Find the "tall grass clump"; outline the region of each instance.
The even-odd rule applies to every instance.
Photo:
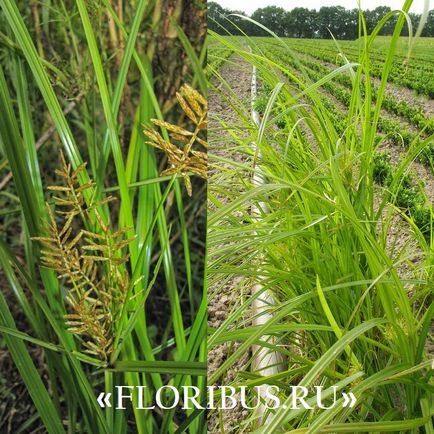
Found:
[[[236,387],[265,384],[278,386],[282,405],[261,419],[253,409],[247,418],[237,423],[235,432],[275,433],[362,432],[391,432],[432,433],[432,328],[434,308],[432,296],[434,245],[432,209],[429,218],[430,232],[424,236],[412,219],[396,205],[396,197],[404,178],[418,154],[433,141],[433,135],[409,147],[385,190],[375,185],[374,162],[379,138],[377,128],[389,73],[403,25],[411,26],[407,16],[412,1],[406,1],[401,11],[392,12],[382,19],[370,35],[366,33],[362,11],[359,16],[360,47],[358,63],[347,63],[315,83],[299,66],[298,73],[263,47],[260,39],[244,37],[236,41],[212,33],[212,38],[258,69],[264,87],[271,91],[259,128],[252,122],[237,95],[225,91],[225,96],[240,115],[235,126],[222,121],[221,126],[230,130],[232,145],[249,157],[246,163],[231,163],[229,157],[210,154],[210,163],[227,167],[209,180],[209,199],[215,208],[208,217],[209,262],[209,283],[218,289],[237,275],[244,294],[220,328],[210,331],[209,348],[226,343],[229,349],[225,362],[209,375],[210,384],[216,384],[247,353],[249,360],[244,371],[238,372],[231,384]],[[338,123],[321,98],[323,84],[332,81],[337,72],[348,74],[353,82],[350,105],[343,128],[337,129]],[[315,406],[315,397],[306,400],[313,409],[292,409],[291,385],[305,386],[314,392],[314,386],[323,386],[324,405],[330,405],[334,385],[338,392],[353,392],[357,399],[355,408],[342,408],[342,397],[334,408],[325,411]],[[384,56],[383,72],[373,108],[370,51],[381,28],[395,14],[399,16],[396,27]],[[254,345],[283,355],[286,365],[282,372],[267,377],[254,370]],[[259,281],[276,301],[267,309],[271,317],[263,326],[252,326],[254,297],[247,292]],[[274,44],[283,54],[280,58],[296,59],[288,41],[280,39],[268,30]],[[266,182],[259,186],[246,179],[246,172],[252,176],[257,170],[254,163],[258,164]],[[259,220],[251,215],[250,209],[264,203],[268,209]],[[252,389],[249,402],[253,408],[258,399]],[[209,130],[210,144],[220,132]],[[260,151],[253,154],[249,145],[254,142]],[[265,343],[261,338],[270,335],[276,338]],[[346,59],[337,42],[336,52]]]
[[[163,385],[205,387],[205,336],[206,300],[204,296],[204,183],[197,175],[204,177],[206,112],[206,82],[204,74],[204,3],[172,2],[168,9],[165,1],[67,1],[27,2],[0,0],[0,156],[1,160],[0,315],[1,351],[6,362],[0,376],[0,383],[10,408],[0,418],[0,432],[99,433],[204,432],[204,413],[181,409],[139,410],[137,393],[125,410],[116,410],[116,386],[143,386],[142,408],[153,404],[155,391]],[[188,156],[189,166],[154,148],[150,135],[169,146],[172,154]],[[112,393],[112,407],[100,408],[96,399],[100,392]]]

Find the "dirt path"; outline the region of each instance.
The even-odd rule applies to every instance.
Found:
[[[222,123],[232,128],[232,134],[243,135],[244,123],[240,120],[240,116],[248,119],[250,115],[246,108],[250,107],[250,94],[251,66],[241,57],[234,55],[222,67],[219,72],[235,94],[232,95],[223,82],[214,82],[216,89],[210,89],[208,97],[210,123],[208,131],[209,145],[209,172],[210,178],[208,184],[209,191],[224,203],[228,201],[227,196],[220,189],[220,180],[227,176],[224,163],[217,162],[215,157],[221,157],[238,162],[245,162],[249,157],[238,150],[234,139],[228,131],[223,129]],[[219,277],[211,275],[208,293],[208,325],[212,328],[219,328],[236,306],[240,305],[240,293],[243,283],[241,277],[236,277],[223,283]],[[210,434],[223,432],[228,433],[248,415],[248,411],[239,407],[232,410],[226,410],[221,414],[214,412],[209,412],[208,430]],[[212,375],[225,360],[229,354],[237,348],[236,344],[231,343],[217,346],[208,350],[208,375]],[[239,371],[243,370],[248,362],[247,354],[219,380],[217,385],[230,385]],[[237,99],[243,104],[244,109],[240,106],[238,112],[225,97],[233,101]],[[210,201],[209,207],[210,215],[216,209]],[[212,249],[208,252],[210,264],[213,259],[213,253]],[[233,184],[235,190],[239,184],[239,180],[234,179]]]

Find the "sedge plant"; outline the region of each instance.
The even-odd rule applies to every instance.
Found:
[[[259,127],[251,120],[245,97],[230,91],[230,84],[224,78],[224,66],[209,80],[215,92],[224,89],[221,94],[237,115],[234,121],[219,120],[218,113],[211,113],[220,124],[218,130],[209,130],[211,166],[221,168],[209,180],[210,213],[208,223],[210,297],[216,297],[228,281],[236,281],[234,307],[219,329],[211,329],[208,341],[209,349],[223,345],[227,352],[224,362],[208,375],[210,385],[217,384],[231,371],[231,386],[250,388],[248,417],[236,422],[232,432],[276,433],[379,432],[433,433],[432,329],[434,306],[432,298],[433,254],[432,209],[429,217],[430,233],[425,237],[414,221],[399,208],[395,201],[403,178],[416,158],[433,140],[433,135],[420,142],[414,142],[404,154],[387,187],[382,189],[375,183],[374,162],[378,145],[378,125],[387,82],[403,25],[412,25],[407,15],[412,1],[406,1],[401,11],[392,12],[382,19],[368,36],[361,11],[359,15],[359,59],[354,64],[347,61],[317,81],[311,80],[291,48],[291,41],[279,38],[270,30],[255,22],[269,33],[270,38],[227,38],[211,32],[214,41],[243,59],[245,65],[254,65],[260,75],[263,87],[271,90]],[[347,74],[352,80],[351,101],[341,129],[323,101],[323,84],[331,82],[337,74]],[[317,407],[315,396],[305,399],[312,408],[291,408],[293,384],[313,389],[322,385],[324,406],[332,403],[333,389],[354,393],[358,403],[352,408],[342,407],[342,397],[333,408],[327,410]],[[385,54],[381,78],[374,103],[372,98],[371,61],[370,52],[382,27],[394,14],[398,16],[396,27]],[[284,370],[273,375],[264,375],[254,369],[257,346],[281,354],[286,364]],[[267,417],[257,418],[258,398],[253,388],[262,384],[277,385],[282,406],[268,410]],[[250,291],[258,281],[273,297],[265,324],[253,326],[255,294]],[[254,184],[255,165],[259,165],[266,182],[259,186]],[[220,128],[227,129],[224,152],[213,153],[213,146],[222,146]],[[263,202],[268,210],[258,219],[249,211]],[[246,356],[248,361],[242,370],[234,373],[236,362]],[[345,51],[336,43],[336,53],[346,60]],[[252,141],[260,149],[255,155],[250,148]],[[232,157],[236,153],[245,155],[242,162]],[[264,344],[263,336],[275,336]],[[281,56],[273,56],[272,45]],[[216,417],[224,420],[224,410]]]
[[[180,107],[174,95],[161,94],[152,70],[158,56],[153,28],[169,28],[174,46],[185,55],[184,76],[172,76],[177,87],[179,78],[191,84],[196,96],[206,93],[203,65],[205,49],[190,42],[181,26],[182,7],[175,8],[173,16],[161,15],[162,2],[63,1],[32,2],[31,15],[25,2],[0,0],[0,138],[1,168],[5,176],[2,194],[2,232],[0,240],[0,267],[3,275],[0,296],[0,330],[3,344],[35,409],[10,423],[9,429],[16,433],[40,429],[50,433],[204,432],[204,413],[191,410],[144,411],[137,409],[137,393],[126,411],[114,411],[114,406],[101,409],[96,399],[100,392],[115,394],[116,385],[145,386],[142,404],[151,405],[156,390],[163,385],[205,387],[206,344],[205,340],[206,298],[204,294],[204,252],[200,229],[203,224],[203,184],[188,167],[159,176],[167,157],[148,144],[143,130],[150,128],[155,117],[155,133],[169,142],[168,126],[175,125],[184,132],[193,124],[185,114],[191,101]],[[180,180],[192,176],[193,196],[189,197]],[[29,346],[37,347],[37,358]],[[191,146],[190,152],[203,152]]]

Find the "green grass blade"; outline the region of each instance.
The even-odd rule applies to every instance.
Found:
[[[83,0],[77,0],[78,9],[80,14],[95,72],[105,116],[109,139],[115,164],[121,199],[121,225],[131,228],[128,233],[129,238],[134,237],[132,211],[130,197],[127,182],[125,175],[125,168],[115,120],[112,110],[112,104],[101,58],[97,45],[95,36],[87,10],[87,6]],[[130,253],[134,265],[137,257],[137,242],[133,241],[130,245]]]
[[[53,434],[60,434],[65,432],[59,415],[56,410],[35,366],[22,340],[9,334],[4,334],[5,341],[13,359],[35,405],[48,433]],[[0,321],[2,326],[12,330],[16,330],[15,323],[2,293],[0,293]]]
[[[201,362],[192,362],[190,361],[186,362],[178,361],[174,362],[170,361],[119,361],[114,364],[113,371],[118,372],[142,372],[168,374],[175,374],[197,376],[206,376],[206,364]]]
[[[208,87],[206,76],[202,65],[200,60],[196,54],[188,38],[182,28],[174,22],[175,28],[179,38],[192,65],[192,70],[194,74],[194,78],[197,78],[201,92],[205,96],[207,95]]]
[[[32,39],[20,14],[15,1],[1,0],[0,4],[4,12],[8,22],[16,38],[18,45],[20,46],[27,61],[53,120],[68,157],[74,168],[78,167],[83,161],[79,151],[75,143],[74,138],[68,125],[45,69],[33,43]],[[89,181],[85,171],[81,176],[81,180],[85,183]]]

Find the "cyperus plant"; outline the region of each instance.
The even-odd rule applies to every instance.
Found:
[[[113,349],[114,335],[130,283],[130,277],[126,267],[122,266],[129,258],[122,250],[134,239],[124,239],[128,229],[122,228],[113,232],[96,208],[114,200],[111,196],[99,201],[92,199],[88,205],[84,199],[84,191],[90,192],[90,197],[95,198],[94,181],[81,186],[78,179],[79,174],[85,170],[86,164],[81,164],[76,170],[72,170],[71,165],[66,163],[63,153],[61,153],[61,170],[55,170],[64,184],[47,187],[54,192],[55,211],[47,204],[49,220],[47,224],[47,236],[32,238],[45,245],[41,252],[43,265],[55,270],[61,279],[64,279],[69,291],[65,298],[71,310],[64,315],[69,331],[82,337],[85,352],[98,357],[103,361],[107,361]],[[92,228],[92,221],[96,221],[96,227]],[[140,278],[133,285],[138,285]],[[95,218],[91,219],[92,212]]]
[[[0,349],[4,355],[0,383],[6,378],[16,397],[0,416],[0,433],[41,431],[56,434],[66,432],[109,433],[175,432],[187,417],[183,432],[203,432],[204,413],[191,416],[185,410],[139,411],[134,404],[124,412],[98,406],[98,392],[115,393],[117,385],[147,386],[143,404],[150,403],[157,389],[165,384],[205,386],[205,331],[206,305],[203,274],[202,229],[204,225],[203,184],[185,207],[177,176],[158,177],[158,168],[165,164],[154,148],[145,145],[141,125],[148,125],[151,118],[166,119],[186,129],[188,121],[173,105],[175,93],[184,81],[195,83],[205,92],[204,2],[160,1],[55,1],[34,3],[30,15],[27,1],[0,0],[1,32],[9,42],[0,44],[0,160],[1,178],[10,179],[1,187],[0,202]],[[59,167],[52,157],[61,146],[70,169]],[[48,180],[57,167],[61,182]],[[115,204],[104,201],[109,193],[119,199]],[[48,196],[46,185],[55,183],[60,189],[53,188]],[[71,189],[67,177],[78,178]],[[44,204],[47,200],[52,205],[49,212]],[[166,129],[159,132],[169,141]]]
[[[216,42],[235,55],[209,83],[215,98],[225,102],[213,116],[216,127],[209,130],[210,142],[218,152],[211,152],[212,164],[223,169],[215,171],[209,181],[208,245],[210,302],[215,304],[209,315],[210,327],[207,349],[222,358],[209,369],[208,384],[229,384],[236,389],[272,383],[281,390],[282,406],[269,411],[258,422],[255,393],[248,395],[251,411],[225,419],[225,412],[210,412],[210,431],[242,433],[391,432],[432,433],[432,321],[434,309],[431,296],[433,254],[432,213],[427,194],[409,177],[416,158],[430,146],[433,137],[420,140],[402,134],[397,136],[405,146],[396,147],[392,139],[386,144],[394,159],[377,153],[393,133],[384,119],[383,98],[388,92],[395,54],[400,38],[412,1],[407,0],[400,12],[394,11],[379,22],[371,34],[367,34],[363,12],[359,13],[360,33],[353,65],[337,43],[330,41],[330,51],[345,60],[342,67],[315,76],[301,64],[307,53],[295,54],[292,47],[298,43],[310,51],[319,41],[283,40],[270,31],[273,38],[230,38],[211,33]],[[287,392],[293,384],[310,387],[327,386],[330,398],[333,387],[352,391],[359,402],[351,409],[290,409],[292,397]],[[237,83],[249,80],[249,66],[254,66],[262,81],[272,89],[259,125],[249,115],[249,88]],[[381,81],[374,99],[372,69],[376,57],[373,46],[381,29],[394,15],[398,17],[394,32],[381,56]],[[281,373],[264,375],[255,367],[256,355],[252,345],[281,354],[287,364]],[[262,312],[255,309],[255,302],[266,291],[271,293],[275,302]],[[351,92],[335,92],[335,78],[347,74],[351,81]],[[257,144],[259,170],[253,167],[250,143]],[[249,173],[264,175],[265,186],[249,182]],[[252,218],[248,211],[254,207],[261,208],[261,218]],[[275,128],[278,115],[286,122],[282,131]],[[251,288],[259,282],[265,291],[257,293]],[[228,310],[222,310],[221,294],[225,294]],[[332,105],[323,97],[333,93]],[[255,320],[264,320],[262,325],[254,325]],[[400,124],[395,133],[404,133]],[[264,338],[272,335],[276,343]],[[374,181],[383,181],[382,189]]]
[[[173,124],[157,119],[151,119],[152,123],[157,126],[168,130],[173,141],[166,140],[156,131],[150,127],[146,127],[144,131],[145,135],[150,139],[147,143],[157,148],[162,150],[166,153],[170,167],[164,170],[160,175],[166,175],[181,174],[183,178],[188,195],[192,196],[192,187],[188,172],[194,173],[205,180],[207,175],[207,154],[204,152],[193,150],[193,145],[197,143],[207,150],[207,142],[205,137],[205,133],[207,128],[207,100],[197,91],[188,85],[184,84],[176,94],[179,104],[186,115],[195,126],[194,131],[192,132]]]

